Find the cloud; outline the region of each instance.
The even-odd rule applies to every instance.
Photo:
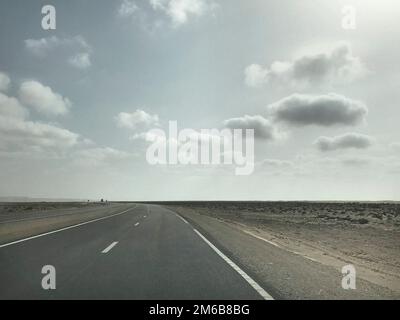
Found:
[[[283,84],[289,84],[296,87],[302,87],[312,85],[320,85],[350,82],[364,75],[368,72],[359,58],[353,55],[351,47],[347,44],[336,44],[333,49],[322,52],[300,56],[292,61],[275,61],[268,67],[263,67],[257,64],[252,64],[245,69],[245,83],[251,87],[258,87],[264,84],[272,82]]]
[[[92,51],[92,49],[83,36],[79,35],[78,36],[61,38],[54,36],[49,37],[45,38],[35,39],[29,39],[25,40],[25,46],[28,51],[34,55],[39,58],[45,58],[50,53],[56,50],[59,50],[61,56],[64,54],[69,55],[68,61],[70,65],[82,69],[87,68],[91,66],[91,62],[90,58]]]
[[[165,21],[170,21],[173,28],[177,28],[187,23],[193,17],[199,17],[209,13],[213,13],[218,6],[213,0],[150,0],[144,1],[124,0],[117,6],[117,17],[124,19],[130,19],[135,18],[145,30],[153,32],[154,30],[159,29],[165,24]]]
[[[71,106],[71,103],[68,98],[62,97],[60,94],[53,92],[51,88],[43,85],[36,81],[26,81],[21,84],[19,95],[21,102],[28,106],[32,107],[37,111],[43,114],[51,116],[55,116],[62,115],[66,114]]]
[[[334,137],[328,137],[322,136],[317,139],[314,143],[319,150],[324,152],[327,151],[331,151],[341,149],[347,149],[351,148],[360,149],[364,149],[369,147],[374,143],[374,139],[369,136],[357,133],[347,133],[342,135]]]
[[[4,94],[0,93],[0,116],[16,119],[24,119],[28,114],[28,110],[20,104],[20,103],[17,99],[13,97],[9,97]]]
[[[252,64],[245,68],[245,82],[247,86],[252,87],[258,87],[265,83],[267,79],[268,73],[268,69],[265,69],[261,66],[257,64]]]
[[[11,152],[20,151],[42,151],[46,149],[55,149],[59,150],[73,146],[79,143],[81,139],[79,135],[70,131],[51,124],[47,124],[40,122],[28,121],[29,112],[16,97],[9,97],[4,94],[0,93],[0,147],[1,151]],[[53,93],[50,88],[45,87],[33,81],[23,83],[21,87],[21,93],[24,98],[35,106],[40,104],[40,107],[52,107],[56,104],[55,109],[61,108],[56,105],[62,103],[58,100],[65,101],[58,95]]]
[[[118,16],[125,18],[130,17],[135,13],[136,13],[139,8],[138,7],[134,1],[124,0],[123,1],[118,8],[117,12],[118,14]]]
[[[0,134],[1,132],[0,145],[1,149],[5,149],[11,151],[25,150],[42,151],[49,148],[58,150],[75,146],[79,140],[79,135],[68,130],[52,125],[39,122],[27,121],[19,118],[7,117],[0,115]]]
[[[174,26],[179,26],[185,24],[188,20],[190,16],[201,16],[206,12],[214,9],[215,5],[207,0],[149,0],[152,8],[156,11],[163,11],[171,20]]]
[[[91,65],[90,53],[80,53],[73,56],[69,59],[69,63],[73,66],[80,69],[85,69],[90,67]]]
[[[158,131],[150,130],[145,132],[136,133],[129,138],[129,140],[133,141],[138,140],[142,140],[146,142],[152,142],[158,140],[164,140],[165,142],[165,136],[156,133],[160,133]]]
[[[355,167],[359,167],[367,165],[371,163],[371,160],[366,158],[346,158],[348,159],[344,159],[340,162],[344,165],[347,166]]]
[[[54,50],[59,48],[63,49],[70,48],[75,49],[79,51],[90,51],[91,49],[90,45],[86,41],[84,37],[79,35],[74,37],[58,38],[57,36],[53,36],[45,38],[35,39],[28,39],[24,41],[26,49],[33,54],[39,57],[45,57],[49,53]]]
[[[0,113],[0,156],[16,156],[20,157],[24,153],[30,160],[35,156],[43,157],[47,159],[54,156],[58,159],[67,159],[72,163],[76,165],[87,166],[98,166],[106,164],[113,164],[118,161],[128,158],[131,154],[108,147],[98,147],[92,142],[71,131],[52,124],[48,124],[40,122],[4,116]]]
[[[7,91],[10,83],[10,79],[6,73],[0,72],[0,91],[4,91],[3,92]]]
[[[60,46],[63,41],[58,38],[59,37],[53,36],[52,37],[37,39],[28,39],[24,41],[26,49],[33,54],[39,57],[45,57],[48,53],[50,51]]]
[[[39,159],[44,161],[50,159],[65,160],[69,163],[90,166],[90,167],[109,164],[113,165],[116,162],[132,156],[131,154],[108,147],[98,147],[94,143],[78,134],[54,124],[44,123],[40,121],[32,121],[28,119],[29,113],[17,98],[0,93],[0,159],[25,159],[27,166],[30,166],[32,160]],[[26,81],[22,89],[29,89],[22,92],[29,95],[25,96],[27,100],[31,92],[30,88],[38,88],[43,93],[38,95],[35,89],[33,100],[36,104],[44,101],[44,105],[58,103],[65,100],[47,88],[36,82],[32,82],[36,86],[29,86]],[[40,100],[35,96],[40,96]]]
[[[131,113],[122,112],[118,114],[115,118],[118,127],[125,128],[133,130],[141,130],[152,127],[155,127],[159,125],[159,118],[157,114],[151,115],[142,110],[139,109]]]
[[[230,129],[254,129],[254,134],[255,138],[263,139],[268,140],[273,140],[278,137],[278,133],[277,133],[276,129],[270,121],[259,115],[252,116],[246,115],[242,117],[228,119],[223,122],[224,126]]]
[[[350,99],[338,94],[331,93],[324,95],[316,95],[294,94],[278,101],[272,104],[267,107],[268,113],[277,121],[285,122],[290,125],[299,126],[303,126],[314,125],[323,126],[346,125],[344,126],[356,125],[364,120],[368,112],[368,110],[364,103],[359,101]]]

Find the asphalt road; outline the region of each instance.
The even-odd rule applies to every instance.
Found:
[[[173,212],[160,206],[140,204],[119,213],[46,234],[7,244],[0,244],[0,299],[271,299],[272,297],[241,269],[187,222]],[[44,276],[41,271],[44,265],[54,266],[56,271],[56,290],[43,290],[41,283]]]

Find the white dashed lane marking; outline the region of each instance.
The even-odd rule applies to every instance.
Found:
[[[108,253],[112,248],[118,244],[118,242],[114,242],[112,243],[106,248],[101,252],[103,253]]]

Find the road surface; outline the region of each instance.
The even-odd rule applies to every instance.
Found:
[[[272,299],[271,295],[266,291],[248,274],[223,253],[189,223],[172,211],[156,205],[137,204],[114,214],[11,242],[0,244],[0,299]],[[42,268],[47,265],[55,266],[56,274],[56,290],[44,290],[41,285],[43,277]]]

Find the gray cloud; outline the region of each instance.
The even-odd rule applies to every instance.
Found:
[[[341,162],[343,165],[353,167],[358,167],[365,166],[371,163],[371,160],[366,158],[346,158],[348,159],[343,159]]]
[[[374,139],[369,136],[357,133],[347,133],[342,135],[334,137],[327,137],[323,136],[318,138],[315,142],[316,147],[321,151],[331,151],[341,149],[347,149],[351,148],[360,149],[364,149],[369,147],[374,143]]]
[[[355,125],[364,120],[368,110],[364,103],[356,100],[353,100],[337,94],[332,93],[324,95],[316,95],[294,94],[278,101],[268,106],[267,111],[275,120],[284,122],[291,125],[298,126],[316,125],[323,126],[346,125],[346,126]]]
[[[351,81],[364,75],[367,71],[361,62],[359,58],[353,55],[351,48],[348,44],[339,44],[331,50],[314,54],[304,55],[290,62],[286,61],[285,62],[277,61],[273,62],[270,67],[265,68],[257,64],[252,64],[245,69],[245,83],[251,87],[257,87],[269,82],[277,82],[283,84],[289,84],[294,86],[321,85],[321,84],[342,83]]]
[[[271,121],[259,115],[250,116],[246,115],[242,117],[228,119],[223,122],[223,125],[227,128],[232,129],[254,129],[254,134],[255,138],[263,139],[268,140],[272,140],[278,137],[278,133],[276,129],[271,122]]]

